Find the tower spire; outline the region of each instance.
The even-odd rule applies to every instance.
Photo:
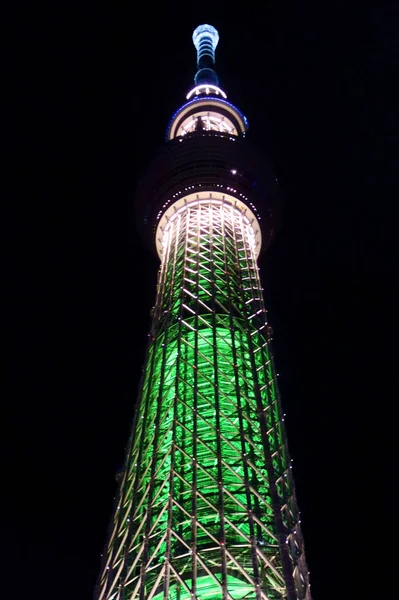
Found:
[[[204,24],[197,27],[193,33],[193,42],[197,52],[197,71],[194,80],[196,85],[209,84],[218,86],[219,82],[218,77],[214,69],[215,63],[215,50],[219,40],[219,35],[217,30],[212,25]]]

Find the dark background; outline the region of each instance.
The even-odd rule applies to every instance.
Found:
[[[384,436],[397,396],[390,356],[396,344],[393,326],[397,287],[395,196],[398,120],[394,91],[398,65],[397,8],[392,4],[305,3],[273,0],[263,3],[187,3],[105,5],[60,3],[19,6],[10,24],[12,43],[3,58],[9,78],[10,106],[4,115],[11,132],[7,148],[11,191],[4,237],[10,242],[5,253],[6,388],[3,396],[1,548],[1,598],[91,599],[116,489],[115,473],[123,462],[155,295],[157,260],[142,244],[135,228],[132,202],[137,179],[163,142],[166,125],[193,84],[196,54],[190,38],[195,27],[206,21],[217,27],[221,36],[216,56],[221,86],[250,121],[249,137],[268,153],[278,177],[284,208],[283,228],[260,264],[270,319],[275,332],[275,353],[301,511],[314,600],[361,597],[361,592],[380,593],[380,584],[370,574],[376,556],[383,556],[395,525],[375,504],[393,483],[378,476],[387,451]]]

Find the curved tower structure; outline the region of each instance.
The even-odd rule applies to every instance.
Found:
[[[245,139],[248,123],[241,111],[228,101],[215,73],[214,54],[220,36],[211,25],[202,25],[193,32],[198,68],[193,89],[187,94],[187,101],[173,116],[166,131],[167,142],[142,179],[137,192],[137,216],[143,236],[156,251],[161,263],[147,353],[124,470],[121,475],[117,499],[96,597],[100,600],[310,600],[310,589],[299,516],[270,342],[270,334],[256,257],[272,240],[278,221],[274,178],[269,174],[265,162]]]

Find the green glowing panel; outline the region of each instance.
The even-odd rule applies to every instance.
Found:
[[[212,576],[197,577],[196,588],[196,594],[197,598],[207,600],[221,600],[223,597],[221,586],[217,584]],[[256,597],[253,588],[253,586],[232,576],[228,576],[227,581],[227,586],[228,592],[234,600],[240,600],[244,598],[247,600],[255,600]],[[169,591],[169,600],[192,600],[191,594],[182,586],[177,586]],[[154,600],[163,600],[165,594],[161,593],[154,596]],[[220,581],[220,575],[214,576]]]

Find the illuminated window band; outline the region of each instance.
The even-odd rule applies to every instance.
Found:
[[[205,111],[189,116],[180,126],[178,132],[178,136],[182,136],[188,133],[194,132],[198,126],[198,119],[201,119],[202,125],[202,129],[206,131],[216,131],[238,136],[237,130],[232,121],[216,112],[203,112]]]
[[[208,84],[201,84],[192,89],[186,97],[188,101],[193,95],[197,95],[205,93],[206,95],[212,94],[221,95],[225,100],[227,97],[226,93],[220,88],[214,85]]]
[[[217,207],[224,207],[230,212],[233,208],[233,212],[242,216],[244,224],[248,227],[248,235],[251,240],[255,257],[259,255],[262,240],[260,227],[257,219],[255,215],[252,211],[245,203],[231,195],[220,192],[201,191],[194,193],[188,195],[175,201],[163,214],[159,222],[156,233],[156,246],[157,252],[161,260],[163,255],[164,248],[167,243],[168,232],[171,225],[177,217],[187,210],[194,208],[201,204]]]
[[[204,116],[209,114],[232,126],[235,131],[230,132],[234,135],[244,135],[248,128],[248,122],[245,116],[232,104],[221,98],[214,96],[210,96],[198,95],[181,107],[173,116],[167,130],[167,139],[170,140],[180,135],[184,135],[187,131],[182,133],[181,129],[182,125],[188,124],[189,120],[200,115]],[[211,130],[221,131],[225,133],[229,133],[229,129],[217,129],[212,126]]]

